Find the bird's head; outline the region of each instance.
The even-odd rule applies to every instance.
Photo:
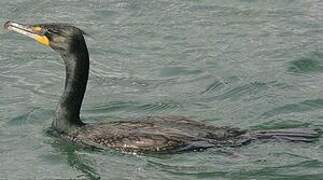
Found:
[[[81,44],[85,44],[84,38],[83,36],[84,32],[78,28],[68,24],[59,24],[55,23],[49,24],[42,24],[28,25],[16,23],[9,21],[5,23],[4,28],[27,36],[34,39],[41,44],[48,46],[57,51],[61,53],[68,51],[73,51],[73,47],[77,47]]]

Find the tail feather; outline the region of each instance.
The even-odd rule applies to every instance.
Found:
[[[320,130],[316,129],[306,128],[290,128],[292,129],[288,129],[268,130],[263,130],[255,131],[253,135],[254,138],[257,139],[265,140],[266,139],[275,139],[292,141],[299,142],[312,142],[316,140],[322,134]]]

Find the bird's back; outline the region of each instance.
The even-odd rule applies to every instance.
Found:
[[[245,135],[246,131],[237,128],[219,127],[208,125],[179,116],[168,116],[166,117],[147,117],[140,119],[121,121],[108,123],[90,124],[85,125],[70,132],[67,137],[74,142],[103,149],[110,148],[118,149],[122,151],[131,152],[174,152],[190,150],[197,150],[204,149],[216,146],[231,145],[236,145],[241,136]]]

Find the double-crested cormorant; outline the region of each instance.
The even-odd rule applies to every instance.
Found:
[[[178,116],[154,117],[146,117],[138,119],[115,122],[92,124],[87,124],[82,122],[79,115],[87,83],[89,71],[89,56],[85,40],[83,36],[84,32],[78,28],[67,24],[47,24],[25,25],[8,21],[4,24],[5,29],[11,30],[30,37],[42,44],[50,47],[60,54],[64,61],[66,69],[66,76],[64,92],[57,106],[56,113],[56,117],[51,125],[58,133],[63,138],[74,142],[81,145],[105,149],[112,148],[127,152],[174,152],[205,149],[210,147],[235,146],[239,146],[256,139],[283,139],[293,141],[311,142],[320,135],[316,130],[305,128],[276,130],[252,131],[242,130],[238,128],[224,127],[218,127],[191,120],[187,118]]]

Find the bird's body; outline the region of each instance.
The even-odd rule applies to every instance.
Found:
[[[89,124],[77,128],[62,136],[70,140],[76,142],[76,143],[103,149],[112,148],[127,152],[174,152],[205,149],[211,147],[234,146],[238,146],[250,141],[254,138],[248,135],[247,131],[236,128],[224,127],[217,127],[194,121],[182,116],[166,116],[162,117],[156,116],[151,116],[138,119],[134,119],[107,123]]]
[[[60,54],[65,63],[66,71],[66,77],[64,91],[57,106],[56,113],[56,117],[52,124],[53,129],[62,137],[67,140],[83,145],[102,149],[111,148],[129,152],[174,152],[205,149],[213,147],[234,146],[239,146],[257,139],[284,139],[294,141],[310,142],[319,136],[318,132],[312,129],[296,129],[282,130],[260,131],[252,131],[242,130],[238,128],[224,127],[219,127],[195,121],[185,117],[177,116],[153,117],[147,117],[107,123],[87,124],[82,122],[79,115],[87,84],[89,68],[89,57],[87,47],[83,36],[84,32],[74,26],[63,24],[48,24],[26,25],[10,22],[6,22],[5,28],[28,36],[36,40],[40,43],[50,47]]]

